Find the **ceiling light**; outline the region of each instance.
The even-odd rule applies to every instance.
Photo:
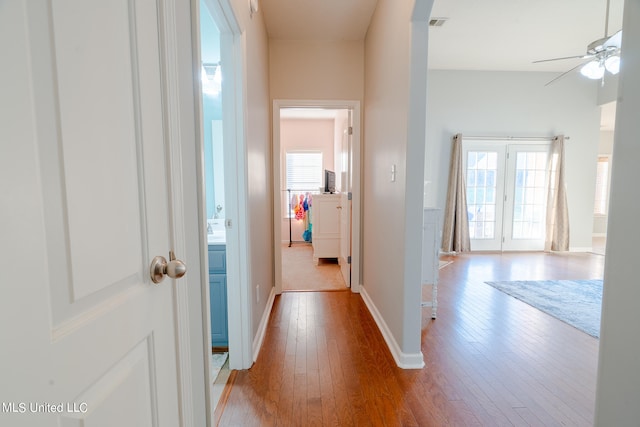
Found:
[[[619,73],[620,67],[620,57],[616,55],[612,55],[605,59],[604,64],[606,70],[615,75]]]
[[[601,79],[604,75],[605,71],[605,67],[601,62],[597,60],[593,60],[584,65],[580,70],[580,73],[584,76],[590,79],[595,79],[593,80]]]
[[[201,68],[201,73],[202,89],[203,93],[207,95],[216,96],[220,93],[221,89],[221,83],[222,79],[221,74],[220,63],[214,64],[203,64]]]

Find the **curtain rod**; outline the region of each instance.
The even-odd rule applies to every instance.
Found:
[[[540,136],[532,137],[525,137],[503,136],[466,136],[462,133],[462,139],[473,140],[486,140],[509,141],[525,140],[534,141],[540,141],[553,140],[556,136],[550,137],[544,137]],[[569,136],[565,136],[564,139],[569,141],[570,137]]]

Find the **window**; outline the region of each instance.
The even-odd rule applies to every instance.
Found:
[[[598,156],[597,166],[596,185],[595,193],[594,214],[597,215],[607,215],[608,207],[609,178],[610,176],[610,156]]]
[[[292,196],[308,192],[318,192],[323,183],[323,159],[322,152],[318,151],[299,151],[295,152],[286,152],[285,167],[286,172],[285,181],[285,189],[290,189]],[[289,201],[286,196],[284,207],[288,215],[289,209],[288,205]]]

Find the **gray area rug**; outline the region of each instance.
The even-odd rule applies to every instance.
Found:
[[[510,281],[484,282],[491,286],[579,329],[598,339],[600,330],[603,280],[543,280],[541,281]]]

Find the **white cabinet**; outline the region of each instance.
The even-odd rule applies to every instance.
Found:
[[[340,255],[340,220],[341,206],[339,194],[319,194],[313,196],[312,203],[312,215],[311,219],[312,223],[312,236],[313,256],[316,263],[319,258],[338,258]]]
[[[431,300],[422,302],[422,307],[431,307],[432,311],[432,318],[436,319],[437,303],[437,291],[439,268],[439,244],[440,240],[439,223],[440,209],[425,208],[423,215],[422,266],[422,286],[431,286]]]

